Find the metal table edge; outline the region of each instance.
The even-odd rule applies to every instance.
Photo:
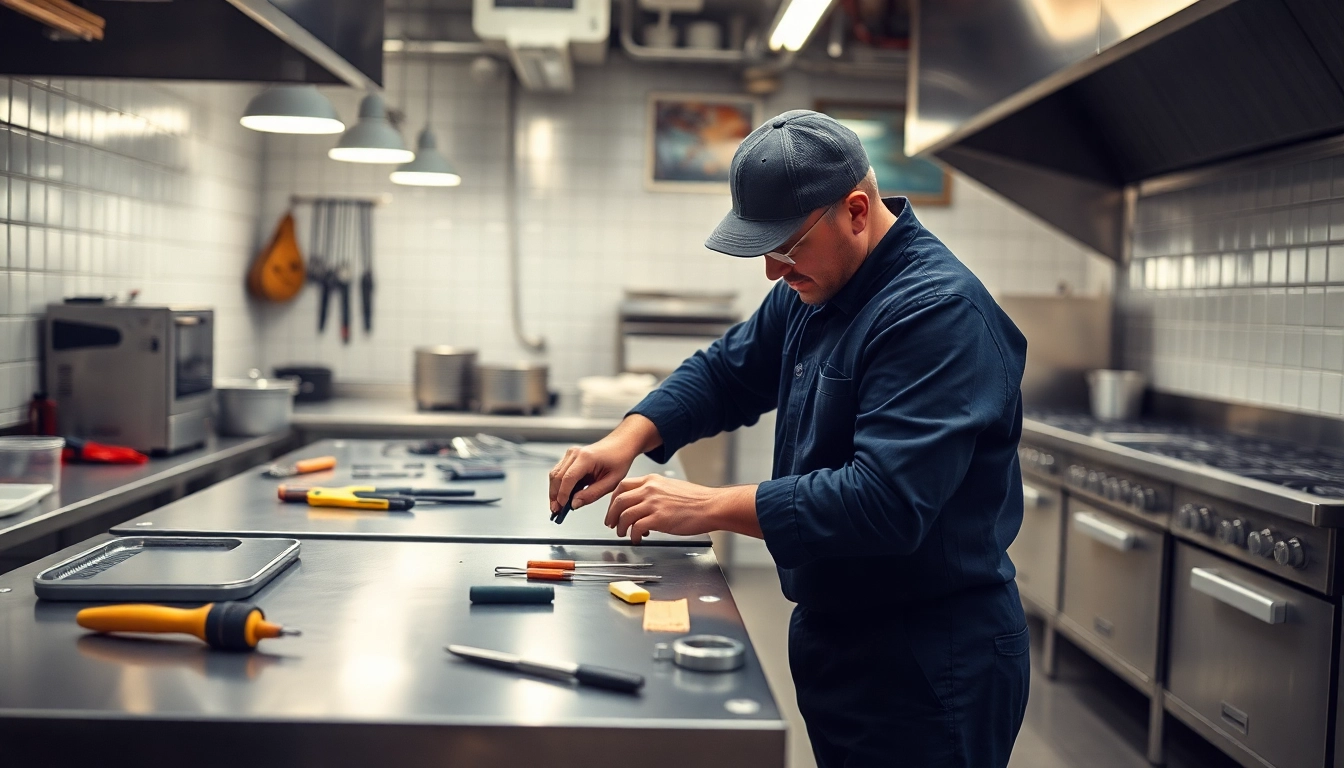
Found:
[[[524,724],[492,717],[469,717],[458,715],[450,718],[422,717],[399,717],[395,719],[376,719],[356,717],[268,716],[264,718],[252,716],[231,716],[225,713],[184,713],[167,716],[159,714],[140,714],[124,711],[60,709],[0,708],[0,719],[48,719],[65,720],[191,722],[223,724],[256,723],[268,724],[362,725],[420,725],[466,727],[482,727],[606,728],[662,730],[716,730],[787,731],[787,721],[783,718],[704,719],[700,718],[668,719],[646,718],[597,719],[571,719]]]
[[[130,522],[110,528],[110,533],[120,536],[184,536],[193,537],[234,536],[248,538],[281,538],[358,541],[388,541],[430,543],[486,543],[585,546],[676,547],[711,548],[713,542],[709,538],[690,540],[667,540],[655,539],[636,544],[618,537],[569,539],[540,536],[503,536],[484,534],[462,535],[432,535],[374,532],[342,532],[330,531],[308,532],[278,531],[237,531],[139,527]]]

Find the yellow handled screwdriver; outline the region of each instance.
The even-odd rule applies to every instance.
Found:
[[[250,603],[240,602],[209,603],[193,610],[146,604],[126,604],[86,608],[77,613],[76,620],[80,627],[99,632],[175,633],[193,635],[214,648],[224,650],[252,650],[262,639],[301,635],[300,631],[266,621],[260,608]]]

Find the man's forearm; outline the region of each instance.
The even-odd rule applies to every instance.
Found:
[[[643,454],[662,445],[663,441],[654,422],[641,414],[634,413],[626,416],[618,426],[609,434],[608,439],[618,440],[633,449],[635,455]]]
[[[715,529],[736,533],[757,538],[764,538],[756,513],[756,484],[729,486],[721,489],[712,512]]]

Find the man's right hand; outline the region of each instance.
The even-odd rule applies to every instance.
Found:
[[[576,484],[587,476],[590,480],[589,486],[573,495],[573,510],[583,507],[612,492],[626,476],[635,458],[639,455],[660,445],[662,441],[653,422],[640,414],[631,414],[609,435],[596,443],[588,446],[570,448],[549,474],[550,509],[553,514],[563,506]]]

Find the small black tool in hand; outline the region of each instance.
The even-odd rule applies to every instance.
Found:
[[[552,513],[551,518],[552,522],[559,524],[563,523],[567,515],[573,508],[574,496],[580,491],[588,487],[592,481],[591,477],[585,476],[576,483],[564,505],[556,512]]]

